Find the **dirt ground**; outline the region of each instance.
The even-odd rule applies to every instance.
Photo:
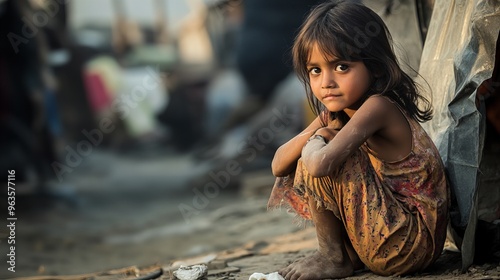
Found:
[[[293,216],[285,211],[266,211],[267,196],[274,180],[267,169],[231,178],[231,185],[206,200],[198,212],[181,213],[181,205],[194,207],[201,191],[193,183],[193,173],[203,174],[206,167],[195,164],[186,156],[155,157],[148,159],[96,152],[68,177],[61,188],[65,197],[56,199],[37,196],[19,195],[17,201],[18,211],[16,229],[16,261],[15,272],[8,272],[6,239],[7,231],[2,231],[0,278],[7,279],[28,277],[28,279],[140,279],[146,275],[160,279],[171,279],[172,271],[182,264],[209,263],[209,279],[248,279],[253,272],[269,273],[275,271],[296,259],[313,252],[316,244],[313,226],[297,226]],[[445,252],[433,267],[424,273],[404,278],[423,279],[500,279],[500,265],[496,263],[472,266],[465,274],[460,273],[460,254]],[[378,279],[379,277],[367,271],[359,271],[350,279]]]

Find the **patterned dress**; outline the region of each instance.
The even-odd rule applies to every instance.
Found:
[[[286,177],[277,177],[268,204],[269,209],[279,207],[284,203],[304,219],[312,219],[307,202],[309,197],[315,199],[319,206],[329,209],[343,222],[349,238],[355,250],[364,264],[373,272],[382,275],[402,275],[423,270],[436,260],[442,251],[445,239],[448,220],[449,192],[443,165],[439,153],[432,141],[417,121],[410,118],[402,111],[411,127],[413,144],[411,153],[401,160],[394,162],[383,161],[365,144],[350,156],[332,175],[324,177],[311,177],[299,158],[296,172]]]

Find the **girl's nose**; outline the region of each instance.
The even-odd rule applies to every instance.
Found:
[[[322,82],[322,86],[320,86],[324,89],[330,88],[334,88],[336,85],[335,80],[334,82],[333,75],[331,74],[324,74],[323,77]]]

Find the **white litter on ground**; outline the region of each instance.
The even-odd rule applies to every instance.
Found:
[[[195,280],[200,279],[206,276],[207,274],[207,266],[203,264],[199,264],[201,265],[183,266],[173,272],[174,275],[177,279],[182,280]]]
[[[249,280],[284,280],[284,279],[278,272],[274,272],[272,273],[267,274],[259,273],[254,273],[250,276]]]

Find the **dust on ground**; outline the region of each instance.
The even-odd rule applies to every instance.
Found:
[[[285,211],[267,211],[266,204],[273,180],[269,169],[229,177],[226,186],[207,192],[196,174],[206,174],[212,167],[197,163],[185,155],[163,157],[158,155],[147,159],[96,151],[58,186],[60,197],[52,198],[37,196],[19,195],[16,201],[18,211],[16,229],[16,273],[8,271],[5,237],[7,231],[2,231],[0,278],[29,277],[36,279],[67,279],[71,275],[76,279],[133,279],[149,275],[158,279],[170,279],[172,270],[180,264],[209,263],[209,279],[248,279],[253,272],[271,273],[295,260],[313,252],[316,244],[313,226],[297,225],[293,216]],[[495,263],[472,266],[465,274],[460,271],[461,262],[459,253],[445,252],[437,262],[426,272],[404,278],[423,279],[500,279],[500,265]],[[359,271],[350,279],[375,279],[382,278],[367,271]],[[212,170],[214,174],[221,174],[222,170]],[[206,182],[217,180],[212,177]]]

